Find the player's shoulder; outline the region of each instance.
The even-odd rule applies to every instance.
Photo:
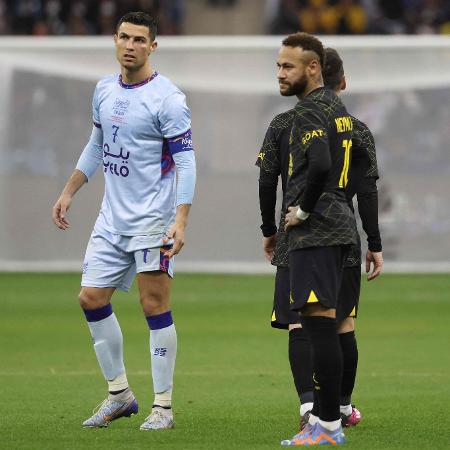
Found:
[[[326,88],[318,88],[310,93],[295,106],[296,119],[306,126],[309,126],[315,123],[319,123],[326,122],[330,116],[337,109],[336,99],[339,103],[339,99],[333,92]]]
[[[97,82],[96,88],[99,89],[103,89],[108,87],[109,86],[117,83],[119,78],[119,74],[118,73],[114,73],[106,76],[101,79]]]
[[[270,130],[271,129],[281,130],[292,127],[291,126],[295,115],[295,108],[291,109],[276,115],[271,121],[269,125]]]
[[[159,94],[164,98],[169,97],[175,94],[182,96],[185,94],[175,85],[171,79],[159,73],[158,73],[156,77],[153,79],[154,87],[156,87]]]
[[[370,131],[368,127],[363,121],[356,117],[352,115],[350,115],[351,118],[353,123],[353,127],[355,130],[362,131]]]
[[[363,121],[356,117],[352,115],[349,117],[351,117],[353,125],[353,132],[354,138],[360,138],[361,140],[368,139],[372,141],[373,141],[373,136],[371,131],[367,125]]]

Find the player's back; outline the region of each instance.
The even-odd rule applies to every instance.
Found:
[[[348,180],[348,173],[351,155],[352,121],[343,103],[334,92],[326,88],[320,88],[313,91],[301,102],[295,108],[295,116],[291,134],[291,163],[286,202],[287,206],[301,204],[304,196],[307,183],[309,167],[312,161],[320,153],[316,150],[328,148],[329,167],[324,184],[323,191],[315,205],[309,219],[299,226],[293,228],[289,237],[291,249],[318,246],[326,246],[350,244],[356,242],[354,217],[346,201],[345,190]]]
[[[375,142],[372,133],[365,123],[358,119],[352,116],[353,127],[352,138],[352,155],[347,187],[346,188],[346,195],[348,200],[351,201],[355,195],[363,189],[368,179],[372,179],[377,180],[379,177],[377,163]]]

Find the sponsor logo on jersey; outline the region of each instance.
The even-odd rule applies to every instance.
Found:
[[[304,133],[302,137],[302,143],[303,145],[313,138],[317,137],[321,137],[325,134],[323,130],[321,129],[316,129],[318,130],[309,131]]]

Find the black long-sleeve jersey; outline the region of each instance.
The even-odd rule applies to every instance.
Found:
[[[356,118],[352,117],[353,121],[352,139],[353,143],[353,150],[346,193],[347,200],[351,206],[353,197],[357,194],[358,206],[364,230],[368,237],[369,249],[373,251],[381,251],[381,240],[378,227],[377,189],[376,184],[378,173],[375,144],[371,133],[367,126]],[[262,224],[261,228],[264,236],[271,236],[276,232],[275,219],[276,192],[279,177],[281,176],[283,196],[284,200],[289,166],[289,139],[295,111],[292,109],[276,116],[269,125],[263,144],[259,152],[256,164],[260,169],[259,184],[260,210],[261,208]],[[287,238],[284,228],[285,205],[283,200],[279,227],[277,232],[276,249],[272,264],[276,266],[288,267],[288,245]],[[361,265],[361,257],[360,242],[353,247],[346,262],[346,267]]]
[[[302,210],[310,213],[309,218],[297,226],[292,227],[288,233],[289,251],[304,248],[356,244],[357,240],[356,224],[354,215],[348,204],[345,193],[351,156],[353,122],[341,100],[332,90],[322,87],[311,92],[294,108],[295,114],[291,131],[289,152],[290,156],[286,194],[286,207],[299,205]]]
[[[257,158],[256,165],[260,168],[259,183],[259,197],[262,220],[261,229],[265,237],[271,236],[277,232],[276,245],[276,249],[272,264],[278,266],[288,266],[288,245],[286,233],[284,229],[285,205],[284,201],[288,176],[289,158],[289,142],[292,125],[294,117],[294,108],[276,116],[271,122],[268,128],[261,148]],[[279,176],[281,176],[283,200],[281,211],[280,223],[277,231],[275,223],[275,212],[277,189]]]

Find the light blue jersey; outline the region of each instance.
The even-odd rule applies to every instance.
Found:
[[[186,104],[185,95],[167,78],[155,72],[148,80],[134,85],[125,85],[117,74],[106,77],[97,84],[93,99],[93,119],[95,127],[91,140],[81,156],[77,166],[89,179],[101,161],[105,179],[105,193],[95,228],[99,230],[103,229],[122,236],[162,235],[174,221],[177,203],[191,203],[195,181],[195,163],[190,130],[191,126],[190,112]],[[186,198],[176,186],[176,162],[179,173],[187,155],[194,161],[194,174],[188,175],[189,181],[188,194]],[[178,173],[178,183],[185,182],[182,174]]]

